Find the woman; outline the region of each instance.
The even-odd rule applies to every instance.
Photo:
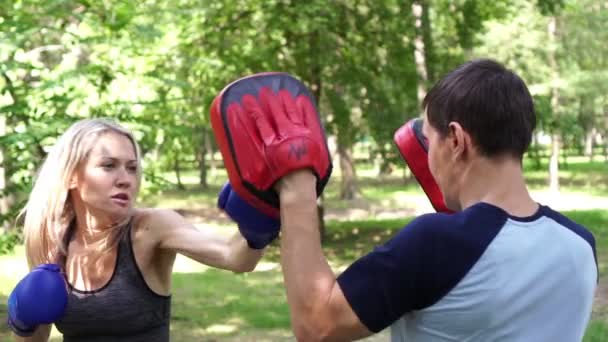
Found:
[[[142,209],[133,207],[141,182],[141,158],[138,146],[132,134],[117,124],[102,119],[87,119],[75,123],[61,136],[43,164],[24,211],[24,230],[27,258],[30,268],[47,263],[57,264],[65,274],[68,292],[67,306],[61,318],[54,322],[66,341],[169,341],[171,277],[173,264],[178,253],[210,266],[237,272],[252,272],[263,253],[263,248],[256,249],[238,232],[228,238],[197,229],[174,211],[161,209]],[[51,325],[43,324],[37,326],[34,334],[28,337],[18,337],[20,341],[48,341]]]

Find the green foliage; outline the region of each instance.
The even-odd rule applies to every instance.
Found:
[[[592,130],[607,136],[608,77],[605,23],[608,19],[607,7],[598,1],[503,0],[499,1],[457,0],[414,1],[423,7],[421,27],[417,27],[411,2],[362,0],[296,2],[283,0],[271,1],[211,2],[155,0],[136,5],[127,1],[26,0],[2,3],[0,10],[0,121],[7,125],[0,133],[0,148],[5,174],[1,196],[10,195],[13,213],[27,195],[36,171],[52,143],[73,121],[87,117],[113,117],[134,131],[141,145],[146,169],[144,197],[184,185],[182,170],[197,170],[200,184],[205,185],[212,153],[216,152],[207,114],[212,100],[227,83],[250,73],[273,70],[289,72],[303,80],[313,91],[329,135],[345,150],[362,141],[370,145],[370,160],[379,160],[382,173],[401,163],[392,141],[393,132],[405,121],[421,113],[416,92],[420,81],[426,88],[447,71],[467,59],[486,55],[504,62],[523,76],[536,100],[540,133],[559,132],[567,148],[583,149],[583,140]],[[422,80],[414,55],[416,38],[423,37],[427,81]],[[548,16],[556,16],[560,28],[556,42],[548,43]],[[555,51],[560,76],[556,78],[547,58]],[[561,91],[558,106],[552,108],[550,90],[556,87]]]
[[[6,233],[0,234],[0,255],[3,255],[11,253],[18,244],[21,243],[21,238],[19,234],[12,232],[8,232],[10,233]]]
[[[564,1],[562,0],[537,0],[537,5],[541,13],[545,15],[553,15],[559,12],[559,11],[564,5]]]

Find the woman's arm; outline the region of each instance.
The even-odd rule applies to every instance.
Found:
[[[51,330],[51,326],[50,324],[48,325],[42,325],[38,326],[35,332],[32,336],[26,337],[21,337],[17,335],[14,335],[17,342],[47,342],[49,339]]]
[[[173,210],[159,209],[151,209],[145,223],[157,242],[158,248],[185,255],[199,262],[214,267],[239,272],[249,272],[253,270],[263,255],[263,249],[253,249],[249,247],[247,242],[238,231],[230,237],[199,229],[189,222],[182,216]]]

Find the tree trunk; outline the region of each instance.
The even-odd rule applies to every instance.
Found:
[[[567,145],[561,141],[560,140],[559,147],[560,145],[560,149],[558,152],[561,158],[561,162],[559,163],[560,167],[558,168],[563,169],[568,169],[568,159],[569,153],[570,153]]]
[[[427,88],[430,84],[430,83],[434,83],[437,78],[435,66],[439,64],[435,56],[435,49],[433,39],[433,35],[431,22],[429,12],[429,1],[425,0],[420,0],[420,4],[422,7],[422,14],[421,18],[422,22],[422,32],[424,47],[425,64],[428,83],[426,84]]]
[[[209,166],[209,170],[212,175],[215,175],[217,172],[218,162],[215,158],[215,149],[212,140],[212,134],[210,134],[206,129],[205,140],[205,149],[209,155],[210,159],[208,164]]]
[[[7,190],[10,186],[10,175],[16,170],[11,170],[8,166],[8,160],[10,157],[2,146],[0,146],[0,215],[4,215],[8,214],[15,200],[13,195],[7,192]],[[17,103],[19,100],[12,80],[7,73],[3,72],[1,74],[6,84],[6,89],[11,98],[13,103]],[[7,121],[8,119],[5,113],[0,113],[0,136],[4,136],[8,133],[7,126]],[[9,220],[0,220],[0,227],[6,232],[10,231],[11,225]],[[13,61],[15,52],[13,54],[9,59]],[[9,126],[12,122],[8,122]]]
[[[392,162],[389,159],[387,155],[387,151],[383,148],[381,148],[379,152],[380,157],[379,159],[375,158],[378,166],[378,177],[382,177],[391,175],[393,171],[394,167]]]
[[[594,146],[594,142],[596,134],[596,130],[595,127],[590,130],[587,133],[585,138],[585,142],[584,155],[588,157],[590,162],[593,162],[594,156],[594,149],[593,151]]]
[[[541,168],[541,162],[542,156],[540,152],[541,147],[538,140],[538,136],[534,133],[532,143],[531,156],[534,162],[534,169],[536,170],[540,170]]]
[[[357,195],[358,191],[356,181],[356,172],[352,158],[351,153],[351,148],[343,146],[338,141],[338,152],[340,161],[341,181],[340,199],[346,200],[350,200],[354,199]]]
[[[559,192],[559,163],[560,141],[558,133],[554,133],[551,137],[551,153],[549,165],[549,187],[550,191],[555,192]]]
[[[312,66],[309,70],[309,79],[311,83],[311,90],[316,101],[317,110],[320,110],[321,96],[323,87],[322,72],[322,66],[319,57],[317,59],[311,62]],[[326,227],[324,217],[324,195],[322,195],[318,198],[317,202],[318,222],[320,238],[322,242],[325,240]],[[320,31],[314,31],[309,36],[309,43],[311,55],[312,56],[320,56],[321,49],[319,40],[320,38]]]
[[[12,196],[5,192],[9,184],[8,175],[6,171],[5,162],[5,151],[3,147],[4,146],[0,146],[0,215],[6,215],[9,211],[12,204]],[[4,136],[7,132],[6,125],[6,118],[4,115],[0,115],[0,136]],[[0,228],[3,228],[4,232],[8,232],[10,225],[8,220],[0,220]]]
[[[208,149],[207,139],[208,133],[207,129],[201,129],[203,137],[202,142],[198,148],[197,158],[198,162],[199,176],[199,186],[204,189],[208,188],[207,174],[206,155],[209,152],[213,153]]]
[[[206,151],[205,147],[200,146],[198,154],[199,154],[198,162],[199,176],[199,186],[203,189],[208,189],[207,174],[206,155]]]
[[[418,104],[417,108],[421,111],[422,116],[424,111],[420,108],[427,93],[427,88],[429,81],[429,60],[431,49],[431,28],[428,13],[428,5],[425,0],[415,0],[411,6],[411,10],[414,17],[415,32],[414,43],[414,59],[416,67],[417,81],[417,100]],[[404,167],[403,178],[405,184],[411,179],[411,173],[408,167]],[[406,118],[409,119],[409,114]]]
[[[426,62],[425,43],[423,27],[423,14],[426,13],[423,6],[427,6],[421,1],[414,1],[412,4],[412,10],[415,20],[415,30],[416,34],[414,40],[414,58],[416,67],[417,79],[417,96],[419,108],[425,96],[427,91],[428,75]]]
[[[186,189],[185,188],[181,180],[181,175],[179,158],[179,154],[177,151],[176,153],[173,160],[173,168],[176,175],[178,189],[182,190]]]
[[[559,90],[554,83],[551,90],[551,105],[554,123],[556,123],[553,128],[554,131],[551,136],[551,154],[549,166],[549,190],[552,192],[559,192],[559,166],[560,138],[558,125],[559,119]],[[549,17],[548,30],[549,40],[553,43],[552,49],[549,55],[549,62],[553,75],[553,82],[557,82],[559,75],[556,57],[555,45],[557,40],[557,20],[555,16]]]

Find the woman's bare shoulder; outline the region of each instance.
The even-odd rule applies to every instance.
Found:
[[[172,209],[160,208],[137,208],[134,213],[133,222],[135,231],[147,231],[166,228],[182,222],[185,218],[176,211]]]

